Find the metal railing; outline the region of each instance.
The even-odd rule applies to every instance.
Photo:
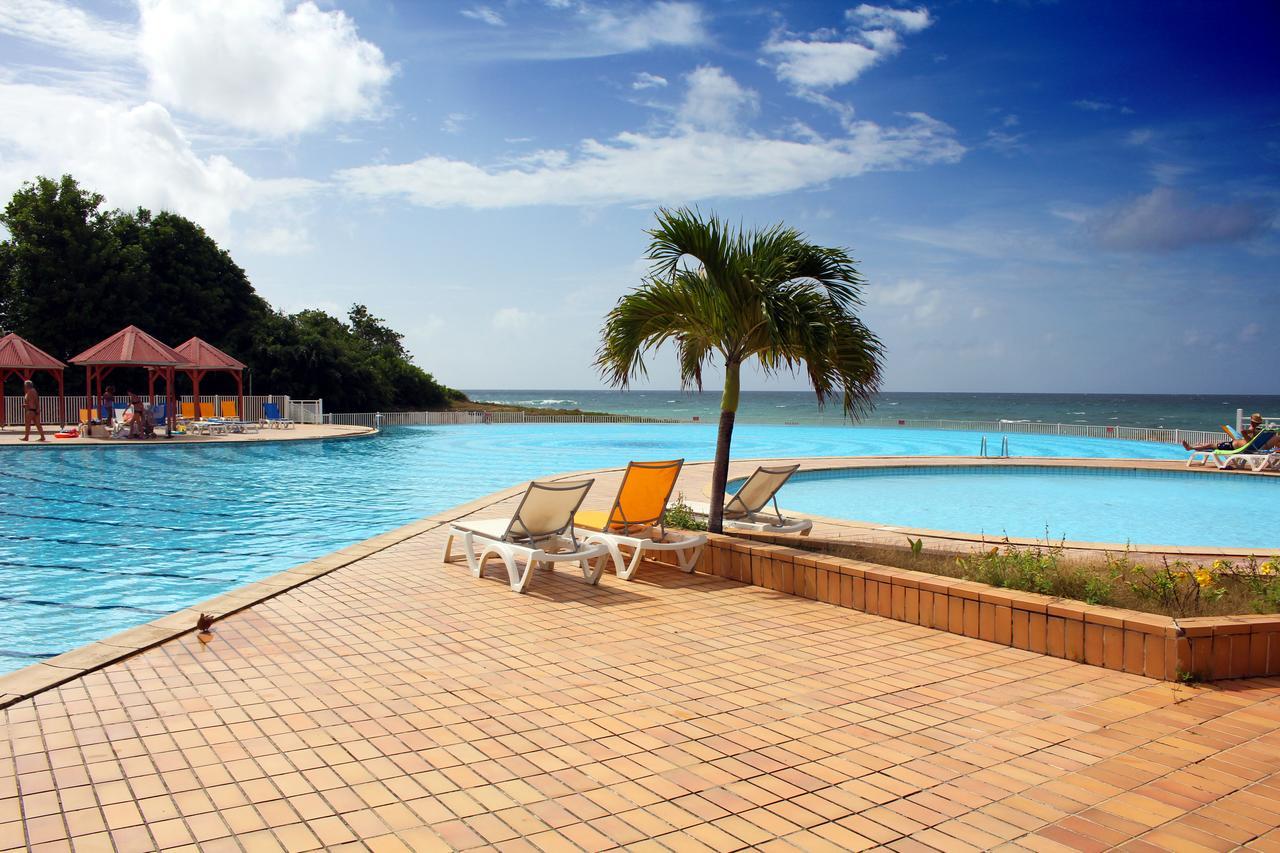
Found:
[[[1055,423],[929,419],[871,419],[854,424],[846,419],[818,419],[810,425],[832,425],[965,431],[1000,434],[1051,435],[1178,444],[1184,441],[1194,444],[1215,443],[1226,438],[1222,432],[1173,428],[1156,428]],[[680,421],[670,419],[616,415],[543,415],[520,412],[449,411],[445,412],[393,412],[331,413],[323,415],[325,423],[381,428],[396,426],[441,426],[487,424],[579,424],[626,423],[662,424],[693,423],[715,425],[714,420]],[[789,423],[785,425],[805,425],[801,423]]]
[[[477,424],[605,424],[634,423],[661,424],[680,423],[669,419],[638,417],[619,415],[542,415],[517,412],[446,411],[442,412],[376,412],[354,413],[325,413],[324,423],[372,427],[468,425]]]
[[[322,398],[313,400],[287,400],[286,405],[283,410],[286,417],[298,423],[307,424],[320,424],[325,422]]]
[[[322,403],[322,401],[292,401],[288,395],[245,395],[244,400],[245,412],[240,414],[241,419],[256,420],[261,419],[263,403],[274,402],[282,411],[291,410],[291,403]],[[24,423],[22,396],[5,396],[3,400],[3,424],[20,425]],[[40,413],[42,423],[49,425],[62,423],[59,410],[59,398],[55,395],[42,395],[40,399]],[[85,395],[70,395],[65,397],[67,424],[79,423],[80,410],[89,406]],[[237,397],[233,395],[201,395],[200,402],[209,405],[214,414],[220,414],[222,401],[236,401]],[[128,403],[127,397],[117,396],[115,402],[116,408],[125,408]],[[142,394],[143,403],[161,402],[165,399],[162,395],[153,398]],[[190,394],[178,397],[180,402],[193,403],[194,399]],[[301,422],[319,423],[321,418],[317,418]]]

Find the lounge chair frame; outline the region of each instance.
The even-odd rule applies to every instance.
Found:
[[[579,541],[573,527],[573,512],[579,509],[594,479],[564,483],[530,482],[516,510],[499,533],[484,529],[487,522],[459,520],[451,524],[443,549],[442,561],[446,563],[457,562],[459,558],[451,553],[455,537],[461,538],[466,563],[473,577],[481,577],[488,561],[494,557],[501,559],[506,569],[510,588],[517,593],[525,593],[535,570],[540,565],[550,569],[558,562],[577,562],[585,580],[590,586],[598,583],[610,554],[608,547],[602,542],[594,542],[589,538]],[[564,524],[553,529],[531,530],[525,525],[523,511],[530,500],[537,500],[537,492],[566,492],[576,490],[580,492]],[[523,570],[517,564],[522,558],[524,562]]]
[[[759,466],[736,493],[726,499],[722,520],[724,526],[728,528],[750,530],[758,532],[809,535],[814,524],[810,519],[788,517],[783,515],[777,503],[777,493],[801,466],[797,465],[778,467]],[[782,477],[767,496],[754,507],[748,505],[740,497],[753,478],[759,475]],[[697,516],[710,517],[710,503],[689,503],[690,508]],[[772,505],[772,513],[762,512]]]
[[[612,506],[606,516],[605,530],[587,534],[587,541],[603,543],[609,550],[618,579],[630,581],[649,552],[674,552],[677,568],[686,573],[693,573],[707,540],[706,534],[670,532],[666,530],[663,517],[683,464],[681,459],[661,462],[630,462]],[[661,503],[662,509],[655,518],[631,519],[627,517],[622,500],[628,479],[634,469],[657,470],[675,468],[675,473]],[[631,553],[628,560],[624,555],[624,549]]]

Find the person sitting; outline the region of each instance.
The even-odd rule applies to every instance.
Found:
[[[1240,433],[1241,437],[1237,439],[1230,439],[1216,444],[1211,442],[1193,446],[1183,439],[1182,444],[1187,451],[1202,452],[1217,450],[1234,450],[1245,446],[1250,443],[1261,428],[1263,419],[1260,413],[1253,413],[1248,424],[1243,427]]]

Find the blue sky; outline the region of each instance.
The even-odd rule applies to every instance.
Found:
[[[418,362],[449,384],[469,388],[598,387],[591,365],[603,313],[644,275],[645,230],[657,205],[693,204],[754,226],[785,220],[819,242],[849,247],[868,280],[865,319],[888,346],[885,386],[892,390],[1278,393],[1280,380],[1269,352],[1280,323],[1280,115],[1279,7],[1269,3],[755,3],[720,0],[617,3],[569,0],[296,3],[279,0],[147,0],[74,4],[61,0],[5,0],[0,11],[0,195],[38,174],[72,173],[115,205],[174,209],[200,222],[225,246],[272,304],[290,310],[316,306],[339,314],[359,300],[404,332]],[[653,361],[653,387],[678,384],[670,359]],[[747,388],[802,387],[799,379],[750,377]]]

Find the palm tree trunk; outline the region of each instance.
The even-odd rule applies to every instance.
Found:
[[[740,380],[740,364],[736,362],[727,362],[713,471],[711,495],[711,509],[708,526],[711,532],[723,533],[723,511],[726,488],[732,434],[739,400]]]

